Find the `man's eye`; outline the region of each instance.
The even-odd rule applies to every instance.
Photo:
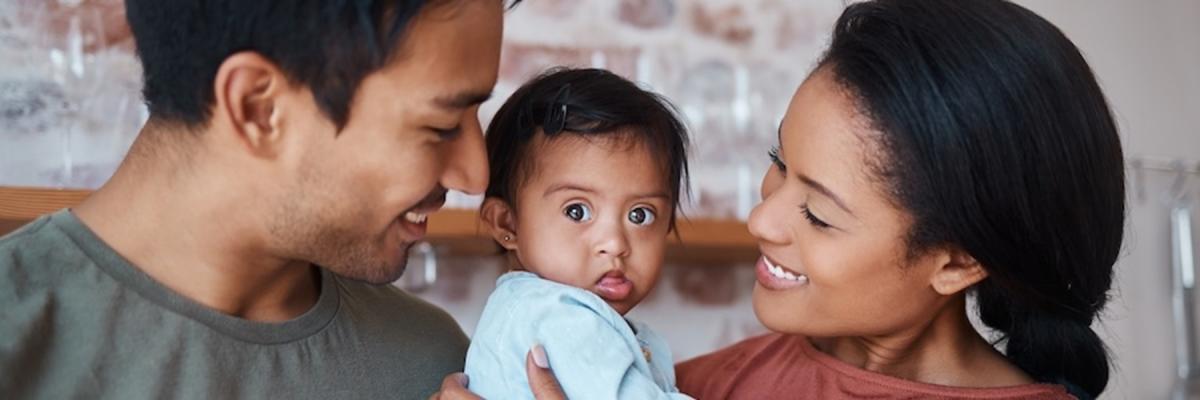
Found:
[[[564,208],[563,214],[575,222],[584,222],[592,220],[592,212],[588,206],[582,203],[573,203]]]
[[[439,139],[444,140],[451,140],[460,135],[462,130],[460,125],[455,127],[446,129],[438,128],[430,128],[434,133],[438,135]]]
[[[631,210],[628,215],[628,220],[636,225],[644,226],[652,224],[655,221],[656,217],[655,213],[651,210],[645,207],[638,207]]]

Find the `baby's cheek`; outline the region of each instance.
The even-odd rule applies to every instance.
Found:
[[[538,252],[537,257],[533,257],[530,261],[537,265],[529,266],[531,271],[546,279],[573,286],[580,287],[590,286],[588,279],[588,272],[582,263],[584,260],[574,256],[574,250],[567,248],[560,248],[556,251],[551,248]]]

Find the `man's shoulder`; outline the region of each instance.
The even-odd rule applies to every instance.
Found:
[[[9,261],[12,256],[20,254],[27,254],[32,250],[34,251],[48,247],[40,244],[54,239],[50,233],[50,220],[49,216],[44,216],[33,221],[3,236],[0,236],[0,264]]]
[[[55,287],[57,280],[71,276],[73,271],[87,258],[70,240],[66,234],[54,227],[49,216],[44,216],[0,238],[0,293],[7,293],[13,295],[34,290],[39,287]]]
[[[404,327],[421,326],[421,331],[461,335],[465,337],[460,327],[451,315],[441,308],[390,284],[370,284],[334,276],[343,294],[347,311],[361,315],[366,320],[391,326]]]
[[[366,347],[369,353],[380,355],[369,362],[376,369],[389,371],[406,370],[409,378],[420,376],[428,379],[435,385],[445,375],[462,370],[469,340],[457,322],[443,309],[391,285],[376,285],[334,277],[341,293],[340,320],[350,322],[360,345]]]

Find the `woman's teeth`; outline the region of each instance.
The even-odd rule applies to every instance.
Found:
[[[774,264],[768,259],[764,259],[768,272],[775,277],[781,279],[803,283],[808,281],[808,277],[802,274],[797,275],[781,267]]]
[[[411,223],[417,224],[421,224],[425,223],[429,215],[424,213],[419,213],[410,211],[405,213],[403,217],[407,221]]]

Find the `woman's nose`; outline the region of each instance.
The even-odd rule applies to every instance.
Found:
[[[788,232],[788,225],[793,216],[788,214],[788,208],[784,201],[780,198],[782,194],[778,187],[767,190],[767,181],[764,181],[764,198],[751,212],[747,223],[749,231],[760,243],[785,244],[789,243]]]

